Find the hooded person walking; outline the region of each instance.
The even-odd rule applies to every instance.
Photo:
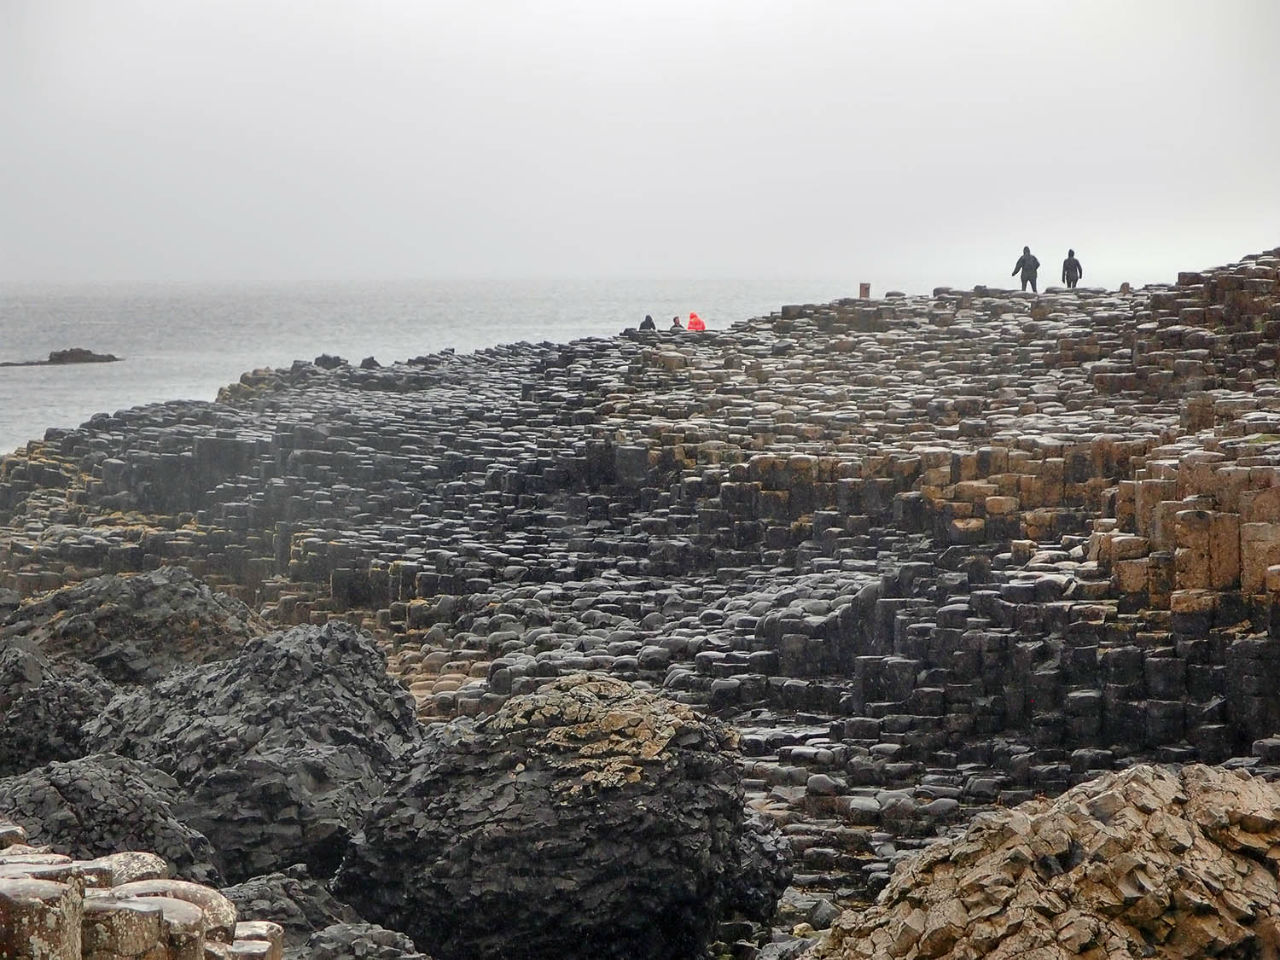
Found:
[[[1021,274],[1021,289],[1025,292],[1029,283],[1033,292],[1038,292],[1036,286],[1037,272],[1040,264],[1038,260],[1031,252],[1028,246],[1024,246],[1022,255],[1017,261],[1011,275]]]
[[[1076,288],[1079,279],[1083,277],[1083,270],[1080,262],[1075,256],[1074,249],[1069,249],[1067,258],[1063,261],[1062,272],[1062,279],[1068,288]]]

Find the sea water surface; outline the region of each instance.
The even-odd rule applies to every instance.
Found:
[[[214,400],[218,389],[257,367],[288,367],[296,359],[310,360],[326,352],[356,363],[371,355],[384,364],[450,348],[462,352],[516,341],[563,341],[590,336],[612,336],[650,313],[664,330],[675,316],[697,311],[712,331],[725,329],[737,321],[774,312],[784,303],[817,303],[857,294],[857,282],[831,277],[798,278],[515,280],[466,280],[236,288],[190,285],[104,286],[0,286],[0,361],[43,360],[53,351],[77,346],[122,357],[122,362],[56,366],[0,367],[0,454],[42,437],[47,427],[75,427],[96,413],[167,400]]]

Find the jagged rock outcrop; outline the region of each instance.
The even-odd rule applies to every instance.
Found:
[[[1109,960],[1120,958],[1273,957],[1280,951],[1280,884],[1273,859],[1280,846],[1280,786],[1238,771],[1195,765],[1179,769],[1142,765],[1076,787],[1056,799],[1031,801],[1015,808],[979,815],[962,835],[937,842],[901,865],[874,907],[845,913],[820,945],[806,956],[814,960],[897,957],[1050,960],[1073,957]]]
[[[57,760],[72,760],[91,752],[84,742],[83,725],[97,715],[114,694],[115,687],[103,679],[94,667],[73,658],[53,661],[28,639],[20,637],[0,639],[0,776],[11,776]],[[18,623],[17,628],[25,631],[26,623]]]
[[[708,941],[716,920],[734,906],[744,801],[732,733],[686,707],[603,675],[580,674],[554,680],[531,694],[509,700],[494,716],[436,726],[372,810],[335,880],[335,891],[369,918],[403,931],[443,960],[510,957],[516,943],[521,957],[688,958]]]
[[[72,760],[90,753],[84,738],[84,724],[98,715],[115,693],[115,688],[101,678],[93,668],[81,665],[64,673],[51,673],[16,697],[6,710],[0,711],[0,776],[11,776],[51,762]]]
[[[345,960],[356,957],[372,960],[431,960],[426,955],[418,952],[412,940],[402,934],[373,924],[361,923],[342,923],[329,926],[313,934],[304,946],[286,951],[286,960]]]
[[[241,918],[248,920],[272,920],[283,928],[286,947],[301,947],[312,935],[330,926],[362,924],[363,920],[353,908],[334,897],[323,884],[311,877],[303,866],[297,865],[284,871],[254,877],[237,884],[222,888],[221,893],[235,904]]]
[[[270,628],[243,603],[215,591],[184,568],[171,566],[135,575],[103,575],[29,599],[0,619],[0,628],[8,638],[21,638],[51,658],[72,657],[95,666],[107,679],[125,683],[155,681],[177,666],[204,663],[232,656],[249,638],[267,633]],[[61,532],[54,527],[48,536],[55,541]]]
[[[0,710],[8,710],[20,697],[40,684],[49,673],[48,660],[29,644],[7,640],[0,643]]]
[[[383,779],[398,753],[417,744],[421,731],[408,692],[387,674],[385,658],[367,635],[341,622],[319,627],[302,627],[250,640],[234,659],[176,672],[158,684],[118,694],[85,730],[94,749],[114,751],[151,763],[175,777],[185,790],[177,813],[214,843],[222,870],[232,880],[241,880],[303,861],[319,876],[335,870],[347,840],[359,824],[371,800],[383,791]]]
[[[115,755],[101,754],[67,762],[55,762],[23,774],[0,779],[0,814],[23,827],[32,841],[49,846],[52,851],[80,859],[91,859],[133,849],[151,850],[164,859],[172,876],[201,883],[218,883],[220,878],[213,864],[213,850],[207,838],[175,817],[173,808],[179,789],[175,780],[152,766]]]

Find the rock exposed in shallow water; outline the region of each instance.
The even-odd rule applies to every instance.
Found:
[[[52,364],[67,364],[84,363],[115,362],[121,359],[113,354],[100,354],[87,348],[77,347],[62,349],[49,352],[47,363]]]
[[[182,567],[167,567],[134,576],[104,575],[28,600],[0,620],[0,628],[11,627],[13,635],[33,644],[50,657],[69,656],[95,665],[108,679],[120,682],[155,681],[177,666],[223,659],[234,654],[249,638],[266,633],[270,628],[244,604],[217,592]]]
[[[208,839],[176,818],[171,809],[179,788],[172,778],[151,766],[115,755],[101,754],[65,763],[53,763],[25,774],[0,779],[0,813],[26,829],[31,841],[78,859],[91,859],[133,849],[151,850],[164,858],[173,876],[202,883],[219,882]]]
[[[73,347],[64,349],[51,351],[46,360],[26,361],[10,361],[0,362],[0,367],[61,365],[92,363],[116,362],[124,359],[113,354],[100,354],[84,347]]]
[[[612,958],[696,956],[719,918],[742,901],[737,883],[744,812],[734,739],[727,729],[685,707],[600,674],[576,674],[549,682],[534,693],[509,700],[494,716],[436,726],[372,810],[335,880],[335,890],[369,918],[409,933],[418,944],[445,959],[510,957],[513,943],[528,960],[574,956]],[[786,867],[765,855],[756,864],[773,862],[779,875]],[[757,879],[756,890],[772,886]]]
[[[334,925],[353,925],[363,923],[362,919],[353,908],[337,899],[318,881],[310,877],[304,867],[297,865],[284,871],[253,877],[239,884],[223,888],[221,892],[236,905],[241,920],[269,920],[280,924],[284,930],[286,946],[301,947],[312,934]]]
[[[243,879],[304,861],[316,875],[329,875],[337,866],[350,833],[359,825],[371,799],[383,791],[383,779],[396,755],[418,743],[421,732],[408,692],[386,674],[385,658],[367,635],[341,622],[319,627],[302,627],[251,640],[234,659],[176,672],[156,685],[118,694],[85,732],[95,749],[116,751],[153,764],[174,776],[186,789],[178,812],[214,842],[223,870],[230,879]]]
[[[1197,765],[1181,768],[1139,766],[1080,785],[1055,799],[1030,801],[1015,808],[980,815],[961,836],[937,842],[901,865],[873,908],[845,913],[824,941],[807,956],[815,960],[902,957],[1050,960],[1077,956],[1103,960],[1118,957],[1190,958],[1275,956],[1280,946],[1280,885],[1273,867],[1273,851],[1280,849],[1280,787],[1241,772]]]

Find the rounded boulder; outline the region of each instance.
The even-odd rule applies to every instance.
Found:
[[[335,879],[335,891],[371,920],[405,932],[440,960],[518,956],[531,960],[581,956],[604,958],[681,958],[698,955],[720,920],[745,902],[739,876],[766,861],[785,871],[775,856],[759,857],[760,835],[744,821],[743,794],[732,732],[686,707],[601,674],[576,674],[552,680],[482,720],[461,719],[433,728],[372,809]]]

